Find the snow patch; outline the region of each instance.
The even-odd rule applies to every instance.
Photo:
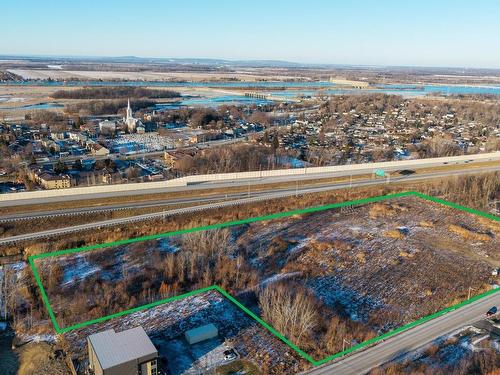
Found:
[[[51,343],[51,344],[56,342],[56,336],[52,334],[19,334],[18,337],[24,342],[36,342],[34,343],[44,342]]]
[[[301,272],[291,272],[289,273],[276,274],[262,281],[260,285],[261,287],[265,287],[269,285],[270,284],[283,280],[298,276],[302,274]]]
[[[171,254],[176,253],[180,250],[177,246],[172,245],[170,239],[167,238],[163,238],[157,241],[157,247],[160,252]]]
[[[84,258],[79,254],[75,259],[75,263],[71,266],[65,267],[62,285],[65,286],[76,282],[82,280],[91,275],[101,270],[97,265],[92,265]]]

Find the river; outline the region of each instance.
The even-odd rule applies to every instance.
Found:
[[[445,95],[460,94],[483,94],[500,95],[500,86],[493,86],[483,85],[479,86],[465,85],[399,84],[376,84],[370,89],[350,89],[327,81],[299,82],[266,81],[258,82],[225,81],[217,82],[183,82],[139,81],[13,81],[0,82],[0,85],[55,86],[67,87],[82,86],[127,86],[138,87],[142,86],[159,87],[178,87],[201,88],[206,87],[215,88],[219,87],[226,88],[246,88],[250,89],[261,88],[268,88],[273,90],[272,93],[280,93],[279,88],[304,90],[304,93],[313,93],[317,90],[322,89],[331,94],[345,93],[372,92],[391,93],[403,95],[408,94],[424,95],[434,93],[441,93]]]
[[[0,82],[0,86],[13,85],[70,87],[81,86],[130,86],[134,87],[145,86],[175,88],[179,89],[186,88],[215,88],[238,89],[247,88],[251,90],[258,89],[263,93],[286,98],[303,97],[311,97],[316,95],[320,92],[325,95],[360,94],[379,93],[399,95],[406,97],[411,97],[438,94],[444,95],[479,94],[500,95],[500,86],[432,85],[414,85],[410,84],[376,85],[369,89],[362,89],[348,88],[324,81],[308,82],[282,82],[278,81],[252,82],[159,82],[137,81],[23,81],[19,82]],[[156,109],[177,109],[181,107],[216,107],[224,104],[229,105],[245,105],[252,104],[261,105],[273,102],[265,99],[247,97],[235,94],[217,94],[197,97],[187,96],[176,102],[158,104]],[[5,110],[47,109],[61,107],[61,103],[49,102],[26,106],[7,108],[1,108]]]

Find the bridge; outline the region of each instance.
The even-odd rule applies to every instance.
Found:
[[[273,101],[292,102],[301,102],[301,99],[297,98],[281,96],[273,95],[260,92],[245,92],[244,95],[246,97],[258,98],[261,99]]]

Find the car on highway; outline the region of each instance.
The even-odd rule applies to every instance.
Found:
[[[490,317],[496,314],[497,312],[497,308],[498,307],[494,306],[492,307],[486,312],[486,316],[489,317]]]
[[[399,170],[399,174],[404,176],[408,176],[416,173],[416,171],[415,170],[405,169],[400,171]]]

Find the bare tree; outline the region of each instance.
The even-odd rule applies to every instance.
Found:
[[[264,320],[273,325],[277,330],[295,341],[299,341],[305,336],[311,333],[314,328],[319,324],[320,318],[318,312],[318,304],[314,296],[298,285],[292,284],[270,284],[261,293],[259,297],[260,306]]]

